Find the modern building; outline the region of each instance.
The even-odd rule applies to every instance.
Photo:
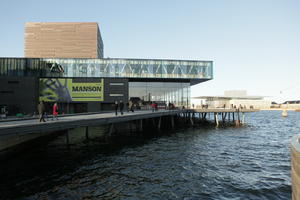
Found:
[[[130,100],[140,108],[147,105],[153,100],[162,104],[173,103],[177,106],[189,107],[190,103],[190,86],[213,79],[213,61],[140,59],[103,58],[103,45],[98,26],[93,23],[28,23],[25,28],[25,58],[0,58],[0,106],[7,108],[9,114],[23,113],[30,114],[36,111],[36,105],[43,100],[50,107],[55,102],[60,103],[61,113],[88,112],[113,109],[113,102],[122,100],[125,104]],[[84,33],[88,35],[98,35],[92,40],[88,39],[84,40]],[[70,30],[79,25],[78,31],[82,34],[62,30]],[[89,48],[91,51],[81,49],[75,50],[77,45]],[[91,43],[96,44],[97,48],[91,48]],[[89,27],[87,31],[80,29],[83,27]],[[70,50],[74,44],[74,55]],[[35,29],[30,29],[33,25],[39,27]],[[50,45],[51,40],[58,45]],[[37,36],[28,36],[29,32]],[[68,33],[72,39],[68,42]]]
[[[271,101],[267,100],[265,100],[263,96],[261,96],[247,95],[247,91],[245,90],[229,90],[231,91],[226,91],[225,90],[224,95],[214,96],[203,96],[193,97],[193,101],[197,100],[196,101],[196,107],[202,107],[202,105],[206,105],[211,108],[231,108],[235,107],[238,108],[242,106],[242,107],[259,109],[269,109],[271,105]]]

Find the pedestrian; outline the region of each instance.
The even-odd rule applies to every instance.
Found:
[[[45,121],[49,121],[48,115],[47,112],[44,112],[44,117]]]
[[[57,121],[58,119],[58,107],[57,103],[54,103],[53,107],[52,120],[53,122],[54,118],[56,118]]]
[[[130,107],[130,111],[133,112],[134,112],[134,103],[132,102]]]
[[[155,110],[155,105],[154,101],[151,105],[152,111],[153,113]]]
[[[122,116],[123,114],[123,112],[124,104],[122,100],[120,102],[120,112]]]
[[[44,101],[41,101],[38,105],[39,120],[39,122],[45,122],[44,116],[45,112],[45,108]]]
[[[132,106],[132,102],[133,101],[129,100],[128,107],[128,111],[131,111]]]
[[[128,114],[130,107],[129,106],[129,102],[126,103],[127,112]]]
[[[117,117],[118,111],[118,101],[115,101],[115,114]]]

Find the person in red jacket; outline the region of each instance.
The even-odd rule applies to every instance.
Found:
[[[156,111],[155,110],[155,103],[153,101],[151,104],[152,112]]]
[[[52,120],[54,120],[55,117],[57,121],[58,119],[57,115],[58,117],[58,107],[56,102],[53,106],[53,114],[52,112],[53,116]]]

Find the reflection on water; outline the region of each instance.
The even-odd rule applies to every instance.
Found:
[[[68,149],[64,144],[64,136],[57,138],[46,145],[40,145],[23,154],[5,162],[1,163],[0,193],[2,198],[12,199],[16,198],[27,199],[178,199],[291,199],[290,158],[290,141],[292,136],[300,132],[300,113],[290,112],[288,118],[282,118],[280,112],[273,111],[271,112],[263,111],[258,113],[248,114],[246,119],[247,125],[240,128],[219,128],[207,127],[176,131],[158,137],[146,138],[139,135],[126,140],[122,138],[115,144],[104,144],[95,139],[88,142],[83,140],[85,135],[73,133],[73,140],[78,141]],[[93,132],[95,137],[103,130],[99,128]]]

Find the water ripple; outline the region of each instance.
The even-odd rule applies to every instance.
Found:
[[[290,160],[290,141],[292,136],[300,132],[300,113],[294,113],[290,112],[288,118],[282,118],[279,112],[260,112],[251,114],[246,119],[248,124],[240,128],[204,128],[190,129],[150,139],[135,142],[134,145],[128,145],[105,152],[98,150],[97,143],[86,148],[81,143],[74,147],[75,151],[65,150],[60,142],[49,145],[47,151],[40,150],[24,157],[23,159],[6,163],[3,167],[0,194],[8,199],[18,198],[23,199],[147,199],[222,199],[291,199]],[[23,172],[13,173],[11,172],[20,170],[15,163],[23,166]]]

